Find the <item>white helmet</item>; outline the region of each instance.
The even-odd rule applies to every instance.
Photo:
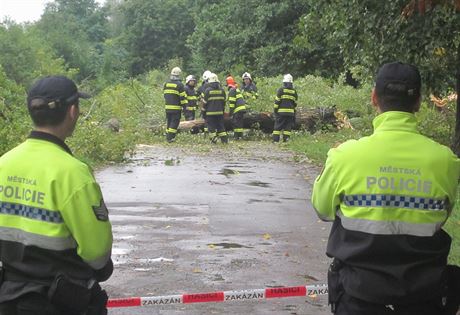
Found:
[[[208,78],[208,81],[209,83],[220,82],[218,78],[217,74],[213,73],[211,73]]]
[[[283,83],[293,83],[293,78],[291,74],[287,74],[285,75],[284,75],[283,79]]]
[[[188,75],[186,78],[186,84],[187,84],[191,81],[195,81],[196,83],[196,79],[194,75]]]
[[[243,81],[246,77],[247,78],[250,79],[252,82],[252,78],[250,74],[251,73],[245,72],[242,76]]]
[[[212,74],[211,71],[207,70],[203,73],[202,78],[204,81],[208,80],[210,75]]]
[[[180,76],[182,72],[182,70],[178,67],[174,67],[171,71],[171,75],[174,76]]]

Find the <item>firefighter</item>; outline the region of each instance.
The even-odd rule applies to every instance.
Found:
[[[207,136],[208,131],[208,127],[206,123],[206,114],[204,110],[204,104],[203,102],[204,92],[207,86],[208,80],[211,73],[212,75],[211,71],[207,70],[203,72],[202,77],[202,82],[201,86],[197,89],[197,94],[199,99],[200,107],[200,116],[205,120],[204,131],[205,136]]]
[[[283,141],[286,142],[288,141],[291,135],[291,131],[293,126],[295,122],[295,110],[297,106],[297,102],[298,96],[296,91],[293,85],[293,78],[291,74],[286,74],[283,78],[283,86],[279,88],[275,97],[274,108],[275,122],[273,134],[273,142],[277,143],[280,141],[281,133],[283,134]]]
[[[247,101],[254,100],[258,98],[258,94],[257,87],[253,81],[251,74],[247,72],[245,72],[242,76],[243,83],[242,86],[241,90],[243,95],[246,100]]]
[[[182,70],[178,67],[172,69],[170,76],[170,80],[164,84],[163,92],[165,101],[165,106],[167,122],[166,139],[169,144],[174,141],[178,131],[178,127],[180,122],[182,108],[188,104],[187,97],[184,87],[180,79],[181,74]]]
[[[428,315],[455,314],[446,312],[442,308],[459,308],[452,296],[460,293],[459,284],[449,280],[458,277],[455,267],[446,268],[451,242],[451,238],[442,228],[449,216],[456,200],[457,186],[460,173],[460,161],[450,149],[420,134],[414,113],[419,110],[421,102],[421,78],[417,67],[407,64],[395,62],[383,65],[378,71],[371,99],[379,115],[373,120],[374,132],[371,136],[348,141],[329,151],[324,169],[314,183],[312,198],[312,203],[321,219],[333,222],[327,246],[327,256],[334,258],[328,272],[329,298],[333,313],[340,315],[349,314],[407,314]]]
[[[198,99],[196,90],[195,92],[196,81],[197,83],[195,76],[191,75],[190,75],[186,77],[186,81],[185,90],[187,97],[187,105],[184,106],[183,110],[184,116],[186,121],[194,120],[195,118],[195,114],[197,107],[197,101]]]
[[[206,121],[210,132],[212,136],[211,143],[216,143],[218,138],[220,138],[222,143],[228,143],[228,137],[224,125],[224,115],[226,94],[224,90],[221,86],[216,74],[212,73],[209,77],[207,87],[203,94],[203,98],[204,108],[206,116]]]
[[[243,117],[246,112],[246,103],[243,97],[241,92],[238,88],[233,76],[229,76],[225,79],[229,90],[228,94],[229,112],[231,116],[233,129],[234,133],[234,139],[237,140],[242,139],[244,131],[243,126]]]
[[[98,315],[106,314],[107,295],[98,284],[112,275],[113,267],[111,258],[112,236],[111,226],[102,194],[89,166],[75,158],[65,141],[74,131],[79,115],[79,99],[90,96],[78,91],[74,82],[64,76],[50,76],[38,80],[28,92],[27,99],[28,110],[35,127],[26,140],[0,158],[0,314],[17,315],[29,314],[42,315],[75,315],[79,314]]]

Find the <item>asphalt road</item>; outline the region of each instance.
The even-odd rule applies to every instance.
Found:
[[[281,286],[296,286],[325,283],[329,259],[324,255],[329,225],[318,220],[310,204],[311,185],[319,169],[307,163],[294,163],[292,155],[271,144],[239,145],[232,144],[224,147],[219,145],[210,150],[182,149],[175,146],[142,146],[131,162],[125,165],[109,167],[97,173],[110,214],[114,235],[113,259],[115,264],[114,274],[104,285],[111,297],[156,296],[190,293],[258,289]],[[167,305],[147,307],[110,309],[109,314],[276,314],[330,315],[325,296],[315,298],[299,297],[265,300],[194,304]]]

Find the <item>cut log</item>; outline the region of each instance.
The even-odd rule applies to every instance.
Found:
[[[303,129],[313,133],[327,125],[336,129],[343,124],[337,119],[335,107],[319,107],[314,109],[298,108],[296,112],[296,120],[293,129],[298,130]],[[274,114],[270,112],[259,112],[252,111],[245,113],[243,123],[245,129],[258,129],[265,133],[272,133],[274,128]],[[204,130],[205,122],[202,118],[190,121],[182,121],[179,126],[179,131],[188,131],[195,133]],[[231,120],[231,119],[227,113],[224,117],[224,121],[226,130],[233,130]]]

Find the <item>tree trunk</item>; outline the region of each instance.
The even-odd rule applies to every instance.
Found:
[[[460,157],[460,44],[458,44],[457,51],[457,63],[456,67],[457,71],[456,78],[456,90],[457,96],[456,117],[456,121],[455,132],[452,147],[452,149],[456,155]]]
[[[318,107],[320,108],[310,109],[299,108],[296,113],[296,121],[293,129],[298,130],[303,129],[313,133],[325,125],[336,127],[338,126],[338,122],[335,116],[335,107]],[[244,129],[257,129],[262,131],[265,133],[272,133],[274,128],[274,121],[275,121],[273,113],[267,112],[249,112],[244,115]],[[203,130],[205,123],[203,119],[198,119],[190,121],[182,121],[179,126],[179,131],[189,131],[193,133],[196,133]],[[226,130],[232,130],[231,118],[227,115],[224,115],[224,121]]]

